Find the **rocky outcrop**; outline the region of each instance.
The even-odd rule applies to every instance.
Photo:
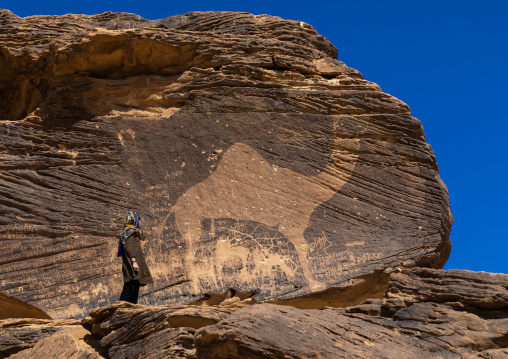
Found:
[[[89,317],[83,319],[53,320],[27,319],[10,319],[0,320],[0,357],[25,358],[46,358],[50,357],[67,358],[94,358],[98,355],[102,357],[117,358],[131,357],[148,358],[195,357],[195,341],[194,336],[196,329],[215,324],[226,318],[235,310],[253,304],[251,298],[232,297],[219,302],[214,307],[206,304],[189,306],[145,306],[122,302],[92,310]]]
[[[216,301],[218,306],[201,305],[197,306],[146,306],[120,302],[94,310],[80,323],[90,331],[87,335],[79,334],[78,329],[57,332],[36,344],[30,353],[41,352],[43,346],[51,353],[67,351],[89,353],[93,350],[108,358],[187,358],[191,359],[226,358],[377,358],[506,358],[508,354],[508,275],[458,270],[440,270],[417,268],[392,274],[383,299],[371,299],[352,307],[344,308],[304,309],[266,303],[240,306],[234,304],[250,302],[250,298],[238,299],[228,307],[225,301]],[[65,339],[67,344],[58,344]]]
[[[84,359],[98,359],[102,358],[99,353],[85,345],[81,342],[79,336],[76,336],[72,331],[62,330],[40,341],[32,348],[20,352],[9,357],[12,359],[23,359],[27,358],[34,359],[61,358]]]
[[[59,320],[55,320],[28,318],[23,319],[20,318],[16,319],[4,319],[0,320],[0,357],[7,357],[10,355],[15,354],[23,350],[28,350],[34,347],[40,341],[54,334],[63,330],[68,330],[73,333],[80,332],[83,334],[83,329],[79,320],[75,319]],[[85,334],[89,334],[86,330]]]
[[[255,292],[254,300],[298,301],[301,308],[359,304],[362,299],[382,296],[390,273],[398,269],[419,266],[441,268],[450,252],[449,234],[451,223],[447,190],[440,179],[433,151],[426,143],[421,123],[411,115],[408,106],[362,78],[359,72],[338,61],[336,48],[308,24],[265,15],[257,16],[244,13],[194,13],[150,21],[133,14],[116,14],[19,17],[4,9],[0,13],[0,239],[0,292],[45,310],[53,319],[86,315],[92,308],[107,305],[118,299],[122,283],[116,247],[123,214],[131,208],[140,212],[148,240],[144,248],[156,283],[143,289],[141,304],[185,304],[233,289],[237,293]],[[324,300],[317,306],[316,293]]]
[[[197,329],[209,325],[214,324],[231,314],[230,310],[212,307],[176,306],[147,307],[139,305],[134,305],[124,302],[118,302],[114,305],[99,308],[90,312],[91,318],[83,319],[83,324],[92,326],[91,332],[95,335],[102,337],[101,346],[114,346],[122,344],[127,344],[144,338],[154,333],[167,328],[189,327]]]
[[[204,306],[170,306],[148,307],[121,302],[101,308],[90,312],[91,318],[83,319],[83,324],[91,327],[91,332],[98,337],[102,337],[99,344],[104,348],[109,348],[108,353],[110,359],[135,357],[142,358],[196,358],[195,333],[196,329],[215,324],[229,316],[237,307],[233,305],[232,309]]]
[[[508,354],[508,275],[500,274],[477,273],[457,270],[441,271],[426,269],[416,269],[391,275],[388,289],[383,300],[369,300],[357,306],[346,308],[326,308],[322,310],[300,310],[290,307],[265,304],[251,307],[235,312],[223,322],[199,330],[196,334],[197,353],[199,358],[276,358],[285,356],[295,358],[430,358],[505,358]]]

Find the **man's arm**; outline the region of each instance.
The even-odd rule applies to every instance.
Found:
[[[132,258],[131,259],[133,266],[134,271],[137,272],[139,271],[139,266],[135,258],[134,257]]]
[[[139,271],[139,266],[136,260],[136,257],[139,257],[138,252],[140,248],[139,243],[140,242],[136,243],[135,236],[137,235],[133,234],[126,239],[125,244],[126,253],[127,257],[131,260],[134,271],[137,272]]]

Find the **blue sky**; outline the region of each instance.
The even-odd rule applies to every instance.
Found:
[[[410,107],[413,115],[423,123],[428,142],[435,151],[441,176],[448,187],[454,222],[451,237],[453,248],[445,269],[456,268],[494,272],[508,273],[508,233],[505,207],[508,201],[506,186],[508,117],[505,107],[508,103],[508,1],[445,1],[392,1],[388,0],[366,1],[319,1],[207,1],[116,1],[22,1],[0,0],[0,8],[6,8],[23,17],[38,14],[58,15],[68,13],[94,14],[109,11],[133,12],[151,20],[193,11],[223,10],[275,15],[287,19],[303,21],[312,25],[339,49],[339,60],[361,72],[367,80],[377,83],[383,90],[407,103]]]

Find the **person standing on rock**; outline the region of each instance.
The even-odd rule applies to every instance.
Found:
[[[143,231],[139,228],[140,217],[137,212],[130,211],[125,214],[123,231],[120,236],[118,252],[118,256],[123,258],[122,269],[124,284],[119,300],[137,304],[139,293],[139,288],[153,282],[153,280],[145,259],[140,242],[143,238]]]

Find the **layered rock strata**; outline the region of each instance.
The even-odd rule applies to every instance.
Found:
[[[104,358],[99,353],[88,346],[76,332],[77,331],[62,330],[40,341],[32,348],[20,352],[8,357],[11,359],[24,359],[28,358],[33,359],[62,358],[77,359],[97,359]]]
[[[407,105],[388,94],[337,59],[337,49],[308,24],[265,15],[256,16],[244,13],[193,13],[151,21],[133,14],[111,13],[90,16],[80,15],[19,17],[6,10],[0,11],[0,292],[41,308],[52,317],[84,316],[94,307],[110,304],[118,298],[122,284],[116,246],[124,212],[131,209],[139,211],[149,241],[143,246],[156,283],[142,290],[142,304],[183,304],[232,289],[241,293],[256,292],[256,301],[302,299],[301,308],[313,304],[312,292],[329,295],[322,305],[350,305],[368,297],[381,297],[389,274],[398,268],[421,266],[441,268],[449,254],[451,218],[446,187],[440,179],[433,151],[425,141],[422,124],[412,116]],[[332,293],[344,293],[343,300]]]
[[[63,329],[56,334],[46,333],[46,338],[24,352],[20,352],[14,358],[23,357],[24,353],[42,353],[44,346],[48,353],[69,352],[83,353],[93,358],[93,352],[112,359],[125,358],[187,358],[191,359],[226,358],[292,358],[296,359],[319,358],[439,358],[484,358],[499,359],[508,357],[508,275],[456,270],[447,271],[416,268],[391,275],[387,291],[382,299],[371,299],[350,308],[298,309],[293,307],[270,304],[253,304],[252,298],[241,299],[235,296],[218,301],[215,306],[151,306],[135,305],[123,302],[95,309],[80,323],[90,331],[86,336],[78,330]],[[58,345],[69,332],[71,336],[64,345]],[[7,333],[14,329],[8,327],[0,332]]]
[[[344,308],[326,308],[322,310],[300,310],[290,307],[264,304],[251,307],[235,312],[224,321],[214,326],[205,327],[196,333],[197,354],[199,358],[276,358],[285,356],[291,358],[427,358],[507,358],[508,351],[508,275],[470,272],[457,270],[441,271],[420,268],[391,275],[388,289],[383,299],[369,300],[355,307]]]
[[[24,350],[31,350],[36,344],[50,336],[63,330],[67,330],[74,333],[79,332],[89,334],[81,325],[79,320],[75,319],[59,320],[28,318],[17,318],[15,319],[4,319],[0,320],[0,358],[5,358]]]

